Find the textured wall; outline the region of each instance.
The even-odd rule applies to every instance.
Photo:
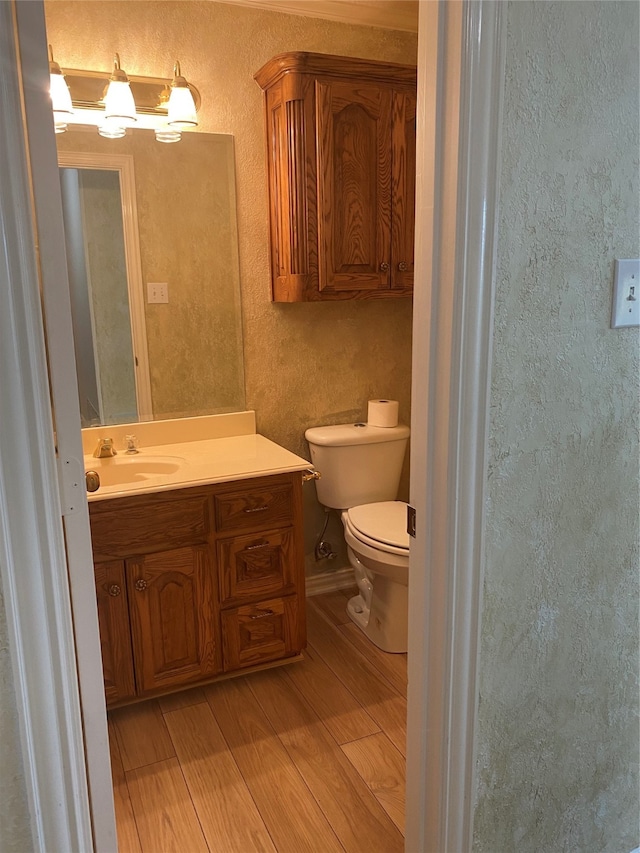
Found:
[[[624,853],[638,845],[638,331],[609,329],[613,259],[638,257],[638,4],[514,2],[509,5],[499,247],[494,340],[484,603],[482,624],[475,850],[479,853],[590,851]]]
[[[7,629],[3,595],[0,588],[0,779],[0,850],[4,853],[26,853],[33,848],[31,836],[30,823],[18,725],[18,720],[16,712],[13,672],[8,643]]]
[[[50,0],[46,4],[48,38],[62,67],[108,69],[115,49],[119,51],[123,68],[129,73],[170,76],[175,58],[180,59],[183,74],[202,92],[201,130],[233,134],[235,141],[240,264],[244,335],[245,375],[247,407],[256,409],[258,431],[308,459],[304,431],[308,426],[364,419],[369,398],[388,397],[400,400],[400,420],[410,422],[411,301],[406,299],[325,304],[275,304],[270,302],[269,249],[263,95],[252,76],[272,56],[287,51],[302,50],[408,63],[416,61],[417,39],[416,35],[282,14],[212,2],[122,2]],[[307,491],[307,551],[322,518],[310,485]],[[335,524],[331,538],[336,543],[341,531]]]

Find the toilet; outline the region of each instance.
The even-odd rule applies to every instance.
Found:
[[[362,423],[309,428],[305,433],[314,466],[321,476],[316,482],[318,499],[325,507],[340,510],[350,564],[354,570],[359,593],[347,602],[348,615],[373,643],[384,651],[398,653],[407,651],[407,633],[409,538],[407,531],[407,504],[396,500],[404,456],[410,431],[407,426],[377,427]]]

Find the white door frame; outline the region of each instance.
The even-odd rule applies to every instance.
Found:
[[[492,306],[499,127],[504,48],[502,4],[484,0],[421,2],[418,101],[419,124],[416,277],[414,328],[412,501],[417,510],[418,534],[411,553],[410,636],[406,849],[414,853],[470,850],[473,804],[473,736],[476,700],[475,676],[482,570],[482,523]],[[10,192],[0,192],[0,227],[7,238],[0,252],[0,392],[10,394],[10,406],[3,405],[0,435],[0,564],[14,670],[35,851],[116,849],[105,712],[86,497],[83,490],[82,451],[71,332],[54,134],[48,96],[43,1],[0,3],[0,175],[9,176]],[[43,277],[51,385],[58,427],[61,498],[58,489],[41,316],[16,67],[22,67],[41,271]],[[18,20],[20,64],[11,59],[13,44],[9,8]],[[425,123],[436,120],[436,137]],[[62,519],[68,547],[65,561]]]
[[[23,724],[23,752],[30,779],[34,851],[112,851],[117,848],[97,610],[82,449],[60,187],[50,101],[43,2],[1,2],[0,8],[10,25],[1,27],[3,69],[0,78],[11,94],[0,106],[0,124],[9,139],[0,146],[0,172],[12,176],[22,195],[11,198],[2,193],[3,228],[11,237],[6,242],[14,266],[9,277],[9,291],[29,297],[22,324],[16,314],[1,318],[12,325],[12,335],[2,335],[4,345],[14,344],[16,364],[2,357],[0,369],[8,374],[2,390],[19,381],[20,394],[32,399],[30,409],[21,410],[12,400],[3,405],[0,439],[6,446],[6,464],[20,466],[12,475],[0,473],[0,504],[9,516],[14,506],[22,512],[7,534],[2,577],[17,691],[27,682],[31,691],[17,697]],[[24,531],[25,526],[40,547],[27,559],[22,549],[33,548]],[[15,433],[5,431],[5,420],[9,414],[16,420]],[[23,494],[34,495],[32,504],[19,505]],[[58,455],[55,451],[51,403],[54,411]],[[17,237],[14,246],[11,217],[12,207]],[[43,321],[47,328],[46,357],[43,336]],[[27,335],[24,324],[34,327]],[[5,596],[14,587],[16,596]]]
[[[477,701],[477,664],[483,569],[483,539],[497,212],[501,110],[504,69],[505,33],[502,3],[483,0],[463,2],[421,2],[418,72],[418,167],[416,222],[416,280],[423,282],[414,295],[412,408],[411,502],[416,510],[417,534],[411,548],[410,579],[406,850],[424,853],[463,853],[472,849],[474,794],[474,736]]]

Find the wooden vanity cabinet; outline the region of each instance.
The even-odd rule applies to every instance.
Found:
[[[138,698],[172,691],[181,686],[210,681],[220,675],[298,655],[306,643],[304,611],[304,559],[303,554],[301,476],[298,472],[229,483],[89,503],[107,705],[125,704]]]
[[[416,67],[311,53],[289,53],[273,58],[254,77],[265,92],[273,300],[278,301],[314,301],[411,295],[413,286],[415,183]]]
[[[119,703],[136,696],[129,622],[128,600],[126,588],[124,561],[115,560],[95,563],[94,567],[105,692],[107,704]]]

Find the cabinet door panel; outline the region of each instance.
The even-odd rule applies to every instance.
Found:
[[[97,598],[98,615],[106,701],[111,704],[122,701],[135,695],[134,675],[124,563],[120,560],[96,564],[94,569]]]
[[[279,659],[300,651],[302,647],[298,637],[298,600],[295,595],[285,598],[274,599],[222,612],[224,670],[229,671],[271,660]]]
[[[140,693],[201,680],[213,675],[220,670],[217,615],[213,577],[206,546],[195,546],[146,556],[127,561],[127,577],[137,686]]]
[[[218,546],[218,567],[220,575],[221,605],[226,606],[252,598],[260,598],[278,593],[293,592],[296,578],[294,535],[292,530],[286,530],[261,534],[247,535],[219,541]]]
[[[401,93],[395,92],[393,98],[392,124],[393,128],[393,189],[392,222],[392,289],[412,289],[414,279],[415,185],[416,155],[416,97],[414,93]]]
[[[318,237],[319,241],[319,286],[321,291],[371,290],[388,289],[390,284],[391,179],[391,92],[388,88],[349,81],[318,83],[316,88],[317,108]]]
[[[298,80],[294,86],[290,78],[267,93],[267,124],[269,140],[269,156],[270,218],[272,257],[272,286],[281,301],[301,301],[312,285],[312,279],[317,279],[317,232],[315,208],[316,191],[315,178],[312,83],[306,80]]]

